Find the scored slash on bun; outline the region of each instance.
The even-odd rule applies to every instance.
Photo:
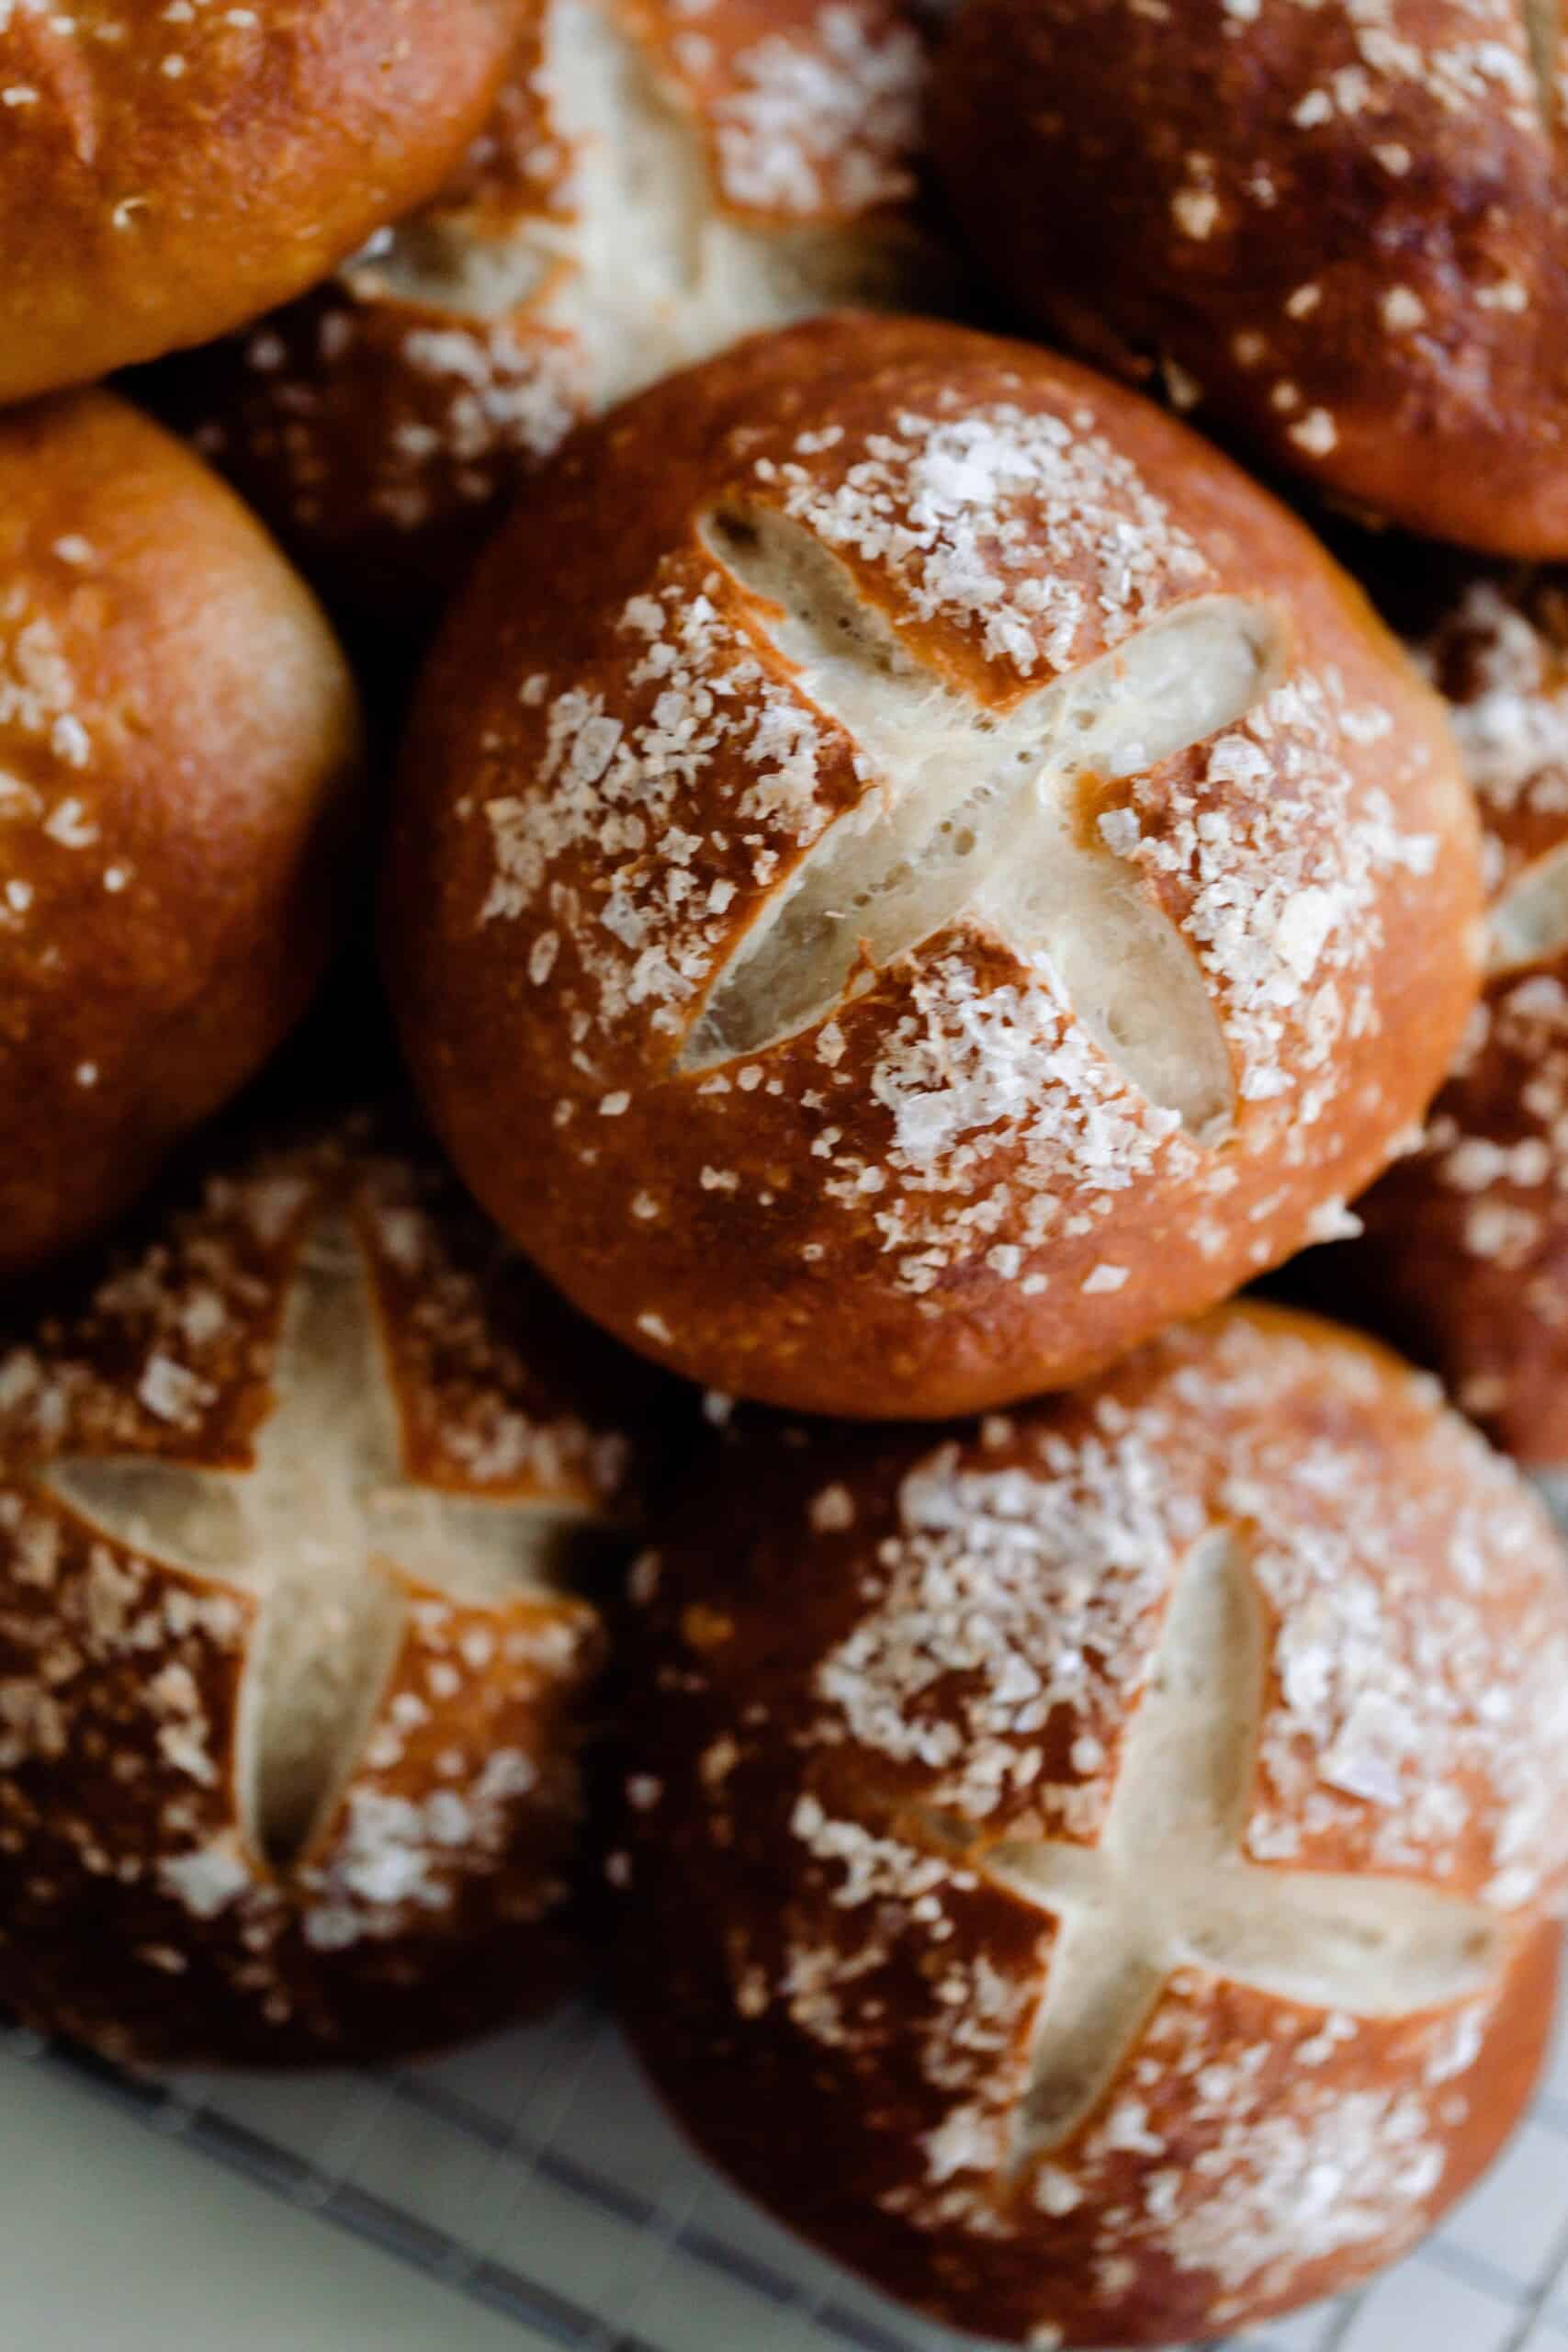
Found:
[[[1320,1235],[1381,1167],[1442,1077],[1474,994],[1479,900],[1473,817],[1438,703],[1313,540],[1223,459],[1149,406],[1048,355],[928,322],[844,316],[755,341],[645,395],[579,438],[513,522],[449,624],[415,719],[394,820],[385,935],[405,1045],[434,1116],[473,1190],[575,1302],[633,1345],[716,1388],[809,1410],[932,1417],[1070,1383]]]
[[[1306,1317],[1235,1308],[1167,1337],[1083,1391],[948,1433],[743,1431],[634,1569],[637,1695],[630,1737],[626,2008],[660,2090],[703,2149],[784,2222],[948,2324],[1038,2346],[1166,2345],[1227,2334],[1353,2285],[1413,2244],[1498,2148],[1528,2098],[1549,2026],[1568,1848],[1568,1612],[1559,1550],[1540,1504],[1420,1378],[1376,1348]]]
[[[253,9],[218,0],[9,0],[0,15],[0,402],[60,389],[220,334],[307,288],[379,227],[434,193],[485,118],[526,16],[526,0],[274,0]]]
[[[145,1185],[165,1153],[250,1079],[299,1016],[334,944],[361,746],[356,698],[346,666],[317,606],[253,518],[183,446],[111,395],[88,392],[0,416],[0,1279],[26,1272],[91,1235]]]
[[[1161,370],[1172,397],[1314,481],[1416,530],[1484,550],[1539,557],[1568,555],[1568,311],[1563,107],[1568,60],[1560,12],[1545,1],[1406,0],[1350,7],[1203,0],[973,0],[960,12],[935,83],[932,147],[976,250],[1022,310],[1108,366],[1141,376]]]
[[[1401,1338],[1441,1372],[1461,1405],[1520,1461],[1544,1472],[1568,1473],[1568,609],[1562,582],[1543,573],[1511,582],[1478,576],[1464,585],[1418,650],[1448,699],[1485,827],[1491,944],[1487,983],[1451,1079],[1433,1104],[1420,1149],[1401,1160],[1359,1205],[1368,1239],[1347,1255],[1346,1271],[1363,1302],[1372,1295]]]
[[[653,1422],[648,1392],[489,1235],[434,1165],[348,1128],[320,1142],[253,1153],[210,1177],[196,1207],[161,1217],[156,1240],[118,1262],[80,1313],[57,1315],[0,1356],[0,2001],[39,2029],[79,2037],[122,2058],[286,2063],[382,2059],[525,2015],[561,1990],[576,1957],[566,1908],[581,1802],[577,1758],[585,1689],[603,1645],[598,1614],[572,1580],[633,1509]]]
[[[431,612],[518,482],[547,459],[578,420],[750,333],[848,301],[939,300],[947,287],[935,249],[909,215],[926,51],[898,0],[720,0],[694,14],[677,0],[552,0],[537,16],[497,110],[453,181],[425,209],[378,235],[326,286],[227,343],[161,371],[150,396],[231,477],[336,595],[400,618]]]

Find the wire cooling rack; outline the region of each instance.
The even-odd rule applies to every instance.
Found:
[[[584,2004],[542,2026],[472,2047],[439,2062],[377,2075],[127,2077],[86,2056],[0,2027],[0,2051],[70,2075],[147,2124],[285,2199],[421,2268],[461,2296],[518,2322],[520,2335],[583,2352],[959,2352],[967,2340],[915,2319],[799,2245],[699,2165],[650,2097],[614,2026]],[[1563,2040],[1530,2120],[1488,2180],[1416,2257],[1361,2296],[1321,2307],[1244,2341],[1266,2352],[1568,2352],[1568,2037]]]

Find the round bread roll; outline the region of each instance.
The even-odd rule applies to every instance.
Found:
[[[1555,10],[1485,0],[1374,0],[1354,7],[1294,5],[1294,0],[974,0],[961,11],[937,83],[932,140],[960,215],[1021,309],[1104,363],[1140,376],[1160,368],[1175,401],[1242,434],[1274,460],[1409,527],[1485,550],[1533,556],[1568,555],[1568,216],[1561,130],[1568,57]]]
[[[1393,1358],[1325,1324],[1266,1309],[1231,1309],[1154,1344],[1085,1392],[943,1434],[750,1435],[632,1578],[646,1612],[630,1647],[643,1682],[629,1818],[626,2008],[660,2090],[704,2151],[792,2227],[942,2321],[1035,2347],[1205,2342],[1352,2285],[1407,2249],[1499,2148],[1528,2098],[1550,2021],[1568,1839],[1568,1595],[1546,1517],[1515,1475]]]
[[[360,743],[355,691],[317,606],[253,519],[181,444],[109,395],[92,392],[0,417],[0,1278],[22,1272],[93,1232],[141,1190],[167,1149],[231,1096],[270,1054],[304,1006],[335,941]]]
[[[511,1256],[431,1166],[353,1134],[239,1157],[75,1306],[0,1353],[0,2002],[34,2025],[136,2060],[283,2063],[379,2059],[525,2014],[554,1996],[575,1963],[566,1896],[581,1814],[578,1756],[584,1691],[602,1645],[599,1614],[573,1581],[632,1503],[639,1383]]]
[[[430,612],[493,524],[498,503],[554,452],[574,422],[750,333],[843,302],[928,299],[940,266],[908,215],[925,51],[901,0],[720,0],[695,12],[682,0],[548,0],[498,110],[457,176],[426,209],[376,237],[332,282],[231,342],[166,372],[153,397],[245,491],[311,571],[345,601],[403,616]]]
[[[1522,1463],[1568,1477],[1568,594],[1562,581],[1541,574],[1510,583],[1481,576],[1468,584],[1421,650],[1437,684],[1446,693],[1483,816],[1492,909],[1489,978],[1452,1078],[1435,1103],[1418,1150],[1400,1161],[1360,1206],[1369,1239],[1346,1255],[1349,1277],[1363,1300],[1371,1295],[1411,1349],[1440,1370],[1459,1402]]]
[[[1223,459],[1151,407],[1048,355],[927,322],[848,316],[760,339],[644,396],[575,441],[483,564],[429,675],[402,777],[387,909],[387,968],[426,1099],[471,1188],[576,1302],[634,1345],[718,1389],[812,1411],[932,1417],[1068,1384],[1328,1231],[1436,1090],[1474,997],[1479,901],[1473,815],[1438,704],[1316,543]]]
[[[378,228],[434,193],[484,119],[525,17],[525,0],[267,0],[264,8],[229,7],[218,0],[7,0],[0,12],[0,403],[54,390],[222,333],[309,287]]]

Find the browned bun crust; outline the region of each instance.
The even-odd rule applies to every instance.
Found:
[[[91,1234],[141,1189],[165,1151],[236,1091],[265,1059],[305,1005],[345,914],[342,856],[361,750],[356,698],[345,664],[313,600],[245,509],[182,445],[110,395],[92,393],[25,408],[0,418],[0,1278],[21,1272]]]
[[[122,2060],[263,2064],[378,2061],[486,2030],[547,2005],[582,1966],[570,1893],[582,1808],[578,1754],[603,1637],[596,1606],[561,1577],[562,1549],[525,1549],[552,1511],[570,1532],[567,1559],[622,1537],[649,1470],[660,1404],[637,1363],[624,1363],[499,1242],[429,1154],[385,1145],[362,1126],[221,1161],[183,1207],[167,1204],[92,1286],[0,1350],[0,2003],[39,2029],[85,2041]],[[382,1397],[392,1399],[405,1521],[373,1518],[378,1495],[364,1491],[367,1544],[339,1555],[340,1474],[372,1480],[375,1464],[322,1466]],[[268,1480],[274,1557],[232,1540],[237,1514]],[[493,1522],[518,1566],[476,1584],[463,1565]],[[370,1349],[369,1405],[344,1391],[330,1356]],[[265,1449],[280,1428],[300,1442],[282,1464]]]
[[[582,418],[749,333],[851,300],[939,307],[950,275],[910,212],[925,54],[902,0],[713,0],[696,19],[680,0],[551,0],[536,16],[495,111],[457,172],[429,205],[381,235],[325,285],[227,341],[160,368],[145,393],[253,502],[334,601],[406,623],[434,616],[516,491]]]
[[[1453,1075],[1432,1106],[1420,1148],[1400,1160],[1359,1207],[1368,1231],[1337,1271],[1421,1358],[1438,1367],[1457,1399],[1516,1458],[1540,1471],[1568,1471],[1568,900],[1562,879],[1539,904],[1545,920],[1520,932],[1509,914],[1521,890],[1540,889],[1568,851],[1568,601],[1562,578],[1546,572],[1510,581],[1477,575],[1463,588],[1418,649],[1437,684],[1449,698],[1485,825],[1487,877],[1494,905],[1494,967]]]
[[[1104,363],[1141,376],[1163,368],[1173,396],[1318,484],[1419,531],[1490,551],[1536,557],[1568,555],[1568,293],[1561,89],[1567,56],[1553,12],[1541,10],[1543,53],[1532,55],[1533,11],[1467,0],[1395,0],[1373,11],[1190,0],[1154,8],[1138,0],[972,0],[958,17],[935,85],[935,153],[976,245],[1022,309]]]
[[[78,0],[66,11],[42,0],[16,0],[0,22],[0,403],[54,390],[214,335],[305,289],[379,227],[433,194],[483,120],[525,17],[525,0],[270,0],[261,8],[169,7],[166,0]]]
[[[445,633],[412,731],[395,820],[385,920],[388,975],[424,1099],[472,1189],[578,1305],[636,1347],[717,1388],[807,1410],[934,1417],[1069,1384],[1327,1231],[1430,1099],[1473,1001],[1479,895],[1474,820],[1439,706],[1315,541],[1223,458],[1154,408],[1053,356],[930,322],[841,316],[751,344],[648,393],[578,439],[506,530]],[[1063,830],[982,868],[984,881],[771,1038],[708,1046],[711,1005],[836,817],[875,837],[886,780],[922,824],[1036,692],[1093,677],[1130,746],[1101,773],[1053,736],[1073,782]],[[783,648],[795,625],[714,539],[716,514],[793,537],[829,582],[810,677]],[[1222,658],[1208,640],[1118,722],[1122,678],[1173,630],[1213,628],[1254,684],[1191,684]],[[832,715],[845,693],[877,702],[888,677],[925,698],[890,753]],[[1049,887],[1069,854],[1094,897],[1021,927],[987,892]],[[1162,1076],[1134,1075],[1122,1019],[1187,1041]],[[1206,714],[1143,761],[1142,720],[1166,727],[1190,687]],[[1181,1108],[1198,1064],[1216,1069],[1210,1108]],[[1079,948],[1088,960],[1071,1007],[1055,973]],[[833,673],[836,628],[867,640]],[[1150,969],[1118,1012],[1094,1007]],[[978,838],[951,818],[957,861]],[[1016,810],[1005,775],[987,808]]]
[[[627,1821],[625,2007],[637,2047],[675,2115],[709,2156],[784,2222],[922,2312],[964,2330],[1042,2347],[1208,2342],[1353,2286],[1409,2248],[1496,2152],[1528,2100],[1551,2018],[1568,1820],[1568,1612],[1559,1553],[1540,1504],[1422,1379],[1371,1345],[1308,1317],[1232,1308],[1150,1346],[1083,1392],[942,1433],[754,1430],[739,1439],[634,1572],[639,1690]],[[1286,1947],[1239,1938],[1222,1915],[1243,1885],[1293,1921]],[[1480,1917],[1475,1976],[1441,1990],[1424,1937],[1466,1937]],[[1028,1891],[1027,1856],[1045,1853],[1058,1888],[1111,1880],[1099,1913]],[[1322,1920],[1359,1895],[1364,1936],[1325,1959]],[[1424,1922],[1398,1957],[1377,1947],[1376,1919]],[[1115,2030],[1068,1985],[1111,1992]],[[1128,1948],[1148,1973],[1117,1979]]]

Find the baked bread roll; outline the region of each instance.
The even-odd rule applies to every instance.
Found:
[[[1159,1341],[1084,1392],[950,1432],[745,1438],[633,1577],[645,1611],[628,1647],[644,1690],[630,1794],[626,2004],[660,2091],[704,2151],[794,2228],[943,2322],[1036,2347],[1204,2342],[1351,2286],[1409,2247],[1496,2151],[1527,2099],[1550,2019],[1568,1833],[1568,1595],[1546,1517],[1512,1472],[1395,1360],[1324,1323],[1256,1308],[1228,1311]]]
[[[356,697],[344,661],[317,607],[254,521],[181,444],[111,396],[93,392],[0,417],[0,1281],[88,1236],[141,1190],[167,1149],[226,1100],[265,1059],[303,1008],[344,921],[342,863],[360,752]]]
[[[1531,556],[1568,555],[1568,211],[1560,128],[1568,56],[1554,10],[1482,0],[1388,0],[1359,7],[1280,5],[1281,0],[974,0],[960,12],[935,85],[935,155],[977,251],[1026,313],[1102,362],[1140,377],[1161,371],[1173,400],[1319,485],[1419,531],[1485,550]]]
[[[483,120],[526,17],[523,0],[267,0],[265,8],[225,7],[211,0],[9,0],[0,16],[0,403],[67,386],[223,332],[305,289],[377,230],[435,191]]]
[[[1359,1205],[1369,1238],[1347,1254],[1347,1274],[1364,1304],[1371,1297],[1413,1351],[1439,1368],[1459,1402],[1506,1449],[1533,1468],[1568,1474],[1568,604],[1562,581],[1544,573],[1511,582],[1478,576],[1466,586],[1420,649],[1438,685],[1446,695],[1483,816],[1492,905],[1489,979],[1451,1080],[1435,1102],[1421,1142]]]
[[[427,678],[401,780],[387,909],[387,969],[424,1095],[471,1188],[577,1303],[635,1346],[721,1390],[816,1411],[934,1417],[1070,1383],[1328,1230],[1436,1089],[1474,995],[1479,901],[1473,815],[1438,704],[1314,540],[1209,447],[1134,397],[1043,353],[926,322],[848,316],[761,339],[645,395],[575,441],[485,560]]]
[[[154,397],[259,506],[313,573],[344,601],[404,617],[431,612],[494,522],[497,504],[554,451],[574,422],[750,333],[855,300],[931,307],[947,287],[933,246],[909,217],[925,52],[903,0],[728,0],[694,11],[681,0],[548,0],[498,110],[457,176],[429,207],[374,240],[316,294],[165,375]]]
[[[543,2004],[575,1965],[566,1898],[581,1812],[577,1753],[584,1693],[601,1650],[600,1617],[575,1577],[634,1498],[637,1386],[423,1162],[352,1136],[243,1156],[212,1174],[196,1204],[167,1211],[89,1296],[0,1353],[0,2002],[31,2023],[130,2059],[255,2063],[374,2060],[491,2026]]]

